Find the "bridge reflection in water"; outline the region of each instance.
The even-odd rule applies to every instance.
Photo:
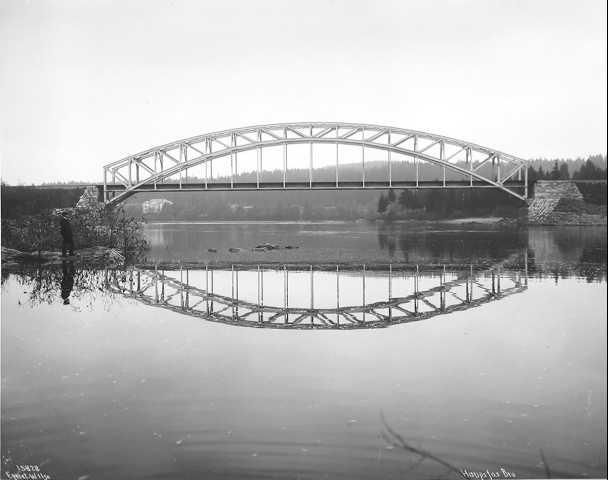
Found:
[[[145,304],[210,321],[248,327],[287,329],[348,329],[377,328],[416,321],[477,307],[527,290],[527,256],[524,254],[523,269],[505,268],[505,262],[489,267],[417,266],[407,265],[339,266],[295,266],[233,265],[229,268],[207,266],[203,269],[181,268],[175,270],[149,269],[135,269],[124,272],[110,270],[106,272],[106,287],[111,291],[137,300]]]

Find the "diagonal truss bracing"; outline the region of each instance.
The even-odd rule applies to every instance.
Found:
[[[527,162],[521,158],[469,142],[424,132],[369,124],[314,122],[263,125],[233,129],[191,137],[152,148],[108,164],[104,166],[104,201],[110,204],[117,204],[135,192],[156,190],[170,179],[178,178],[174,186],[175,190],[206,190],[299,189],[329,188],[342,189],[389,188],[447,188],[458,186],[497,188],[522,200],[527,199]],[[290,182],[286,180],[288,145],[309,144],[310,164],[308,182]],[[315,144],[336,145],[335,181],[322,183],[313,179],[313,148]],[[361,148],[362,178],[356,182],[341,181],[339,177],[338,145],[356,146]],[[283,147],[283,181],[269,183],[259,181],[264,148]],[[369,182],[365,177],[365,149],[381,150],[387,153],[389,166],[384,181]],[[256,165],[248,165],[250,171],[257,171],[256,180],[249,184],[234,180],[238,169],[238,154],[246,151],[257,151]],[[391,153],[403,155],[416,164],[415,177],[406,181],[393,178],[391,166]],[[443,170],[443,180],[431,187],[418,176],[419,163],[434,164]],[[225,159],[230,168],[229,181],[221,185],[213,184],[213,160]],[[199,184],[186,186],[188,171],[200,165],[204,170],[204,180]],[[446,180],[446,171],[455,172],[464,180],[458,184]]]

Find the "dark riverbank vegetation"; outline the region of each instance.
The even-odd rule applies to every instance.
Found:
[[[102,206],[92,208],[82,209],[71,209],[70,220],[73,231],[76,252],[97,252],[93,247],[104,247],[118,251],[125,259],[137,259],[145,252],[148,246],[143,234],[143,224],[142,219],[128,214],[123,208],[108,209]],[[2,218],[2,246],[22,252],[36,255],[42,259],[54,258],[54,253],[61,247],[62,241],[59,224],[59,217],[53,210],[46,210],[36,214],[26,214],[13,218]]]
[[[403,190],[397,194],[393,191],[389,191],[386,195],[382,193],[379,198],[377,212],[383,218],[389,220],[402,219],[425,220],[432,220],[471,217],[502,217],[515,218],[521,215],[525,215],[525,207],[520,200],[494,189],[474,189],[472,190],[418,190]]]

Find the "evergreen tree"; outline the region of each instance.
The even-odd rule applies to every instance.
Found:
[[[606,170],[598,167],[595,164],[591,159],[587,159],[587,161],[581,166],[579,170],[574,173],[572,178],[579,180],[587,180],[606,179]]]
[[[533,182],[539,179],[540,179],[539,172],[535,170],[533,166],[530,166],[528,169],[528,182]]]
[[[559,180],[560,178],[560,172],[557,159],[555,161],[552,170],[551,170],[549,178],[552,180]]]
[[[546,179],[546,176],[541,164],[538,169],[537,178],[538,180],[542,180]]]

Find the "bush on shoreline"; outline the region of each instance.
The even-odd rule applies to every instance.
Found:
[[[148,244],[143,235],[143,219],[130,216],[120,207],[113,209],[108,209],[102,206],[92,208],[71,210],[70,222],[72,226],[75,246],[76,250],[89,247],[100,246],[117,249],[127,258],[135,258],[139,256],[148,248]],[[59,216],[51,211],[47,211],[34,215],[28,215],[13,219],[2,219],[2,246],[26,252],[32,252],[37,253],[60,249],[62,242],[59,226]]]

